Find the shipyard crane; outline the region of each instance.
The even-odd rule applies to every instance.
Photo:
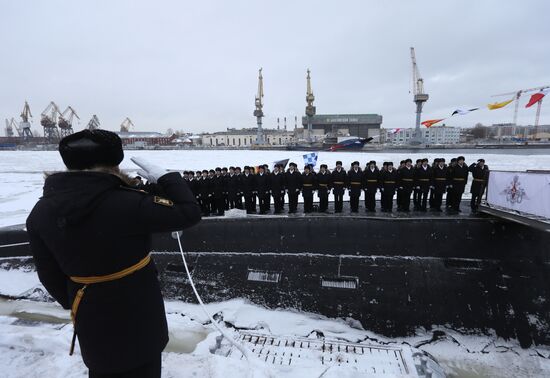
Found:
[[[60,136],[59,131],[57,127],[58,116],[61,115],[59,108],[55,102],[51,101],[49,105],[44,110],[41,114],[41,124],[44,129],[44,137],[48,143],[54,143],[60,140]]]
[[[516,131],[517,121],[519,106],[519,100],[522,95],[529,92],[542,91],[550,88],[550,85],[543,86],[526,89],[523,89],[512,92],[497,94],[490,97],[510,96],[514,95],[514,108],[512,128],[512,133],[515,137]],[[540,116],[540,108],[542,104],[542,101],[539,101],[537,105],[537,109],[535,121],[535,134],[538,132],[537,127],[538,129],[538,124]],[[500,128],[499,130],[499,138],[500,136]]]
[[[262,126],[262,118],[264,117],[263,108],[263,102],[262,100],[264,96],[263,83],[262,68],[259,69],[258,84],[258,89],[257,93],[255,97],[255,109],[253,113],[257,120],[257,128],[256,145],[262,145],[265,143]]]
[[[25,139],[34,137],[33,136],[31,129],[31,123],[28,121],[32,118],[32,114],[30,108],[30,107],[27,101],[25,101],[24,107],[20,115],[20,116],[22,120],[20,123],[19,128],[21,135]]]
[[[414,137],[410,141],[411,144],[418,145],[422,144],[424,141],[420,128],[421,116],[423,105],[429,98],[428,94],[424,93],[423,80],[420,74],[416,60],[414,47],[411,47],[410,49],[412,64],[412,81],[414,98],[413,99],[416,105],[416,119]]]
[[[311,70],[307,69],[306,84],[306,101],[307,105],[306,106],[305,111],[307,118],[307,128],[308,130],[307,141],[311,143],[312,141],[312,118],[316,113],[316,108],[313,104],[315,99],[312,89],[311,82],[310,71]]]
[[[61,137],[64,137],[73,133],[73,128],[72,123],[75,116],[79,121],[80,119],[77,114],[71,106],[68,106],[63,113],[59,116],[58,124],[61,131]]]
[[[100,123],[98,118],[97,115],[94,114],[88,123],[86,128],[89,130],[95,130],[100,128]]]
[[[5,129],[5,136],[9,138],[13,137],[14,135],[14,133],[12,125],[10,121],[6,118],[5,121],[6,124]],[[13,122],[13,117],[12,120]]]
[[[120,128],[120,132],[129,132],[130,128],[135,126],[134,125],[133,123],[127,116],[124,121],[121,123]]]

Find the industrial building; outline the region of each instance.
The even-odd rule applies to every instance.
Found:
[[[460,143],[461,129],[457,127],[439,126],[432,126],[432,127],[420,130],[421,132],[421,136],[427,145],[434,144],[456,144]],[[384,134],[385,138],[385,143],[394,144],[408,144],[415,136],[415,128],[402,128],[404,129],[390,130],[385,130]]]
[[[148,132],[126,131],[122,131],[118,132],[114,132],[122,139],[122,143],[125,148],[143,148],[159,146],[168,146],[174,144],[175,139],[177,139],[176,135],[167,135],[156,132]]]
[[[214,146],[237,147],[249,147],[256,143],[257,128],[250,128],[242,129],[228,128],[226,131],[202,134],[202,145],[216,147]],[[278,146],[284,146],[294,141],[294,137],[293,132],[285,130],[269,129],[263,129],[263,134],[267,145]]]
[[[382,122],[382,116],[377,114],[318,114],[311,117],[312,132],[316,134],[321,132],[325,135],[329,134],[334,135],[343,135],[364,138],[371,137],[375,137],[379,135]],[[307,130],[308,120],[308,116],[302,117],[302,124]]]

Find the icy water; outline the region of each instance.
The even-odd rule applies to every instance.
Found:
[[[0,227],[23,223],[33,206],[41,195],[44,177],[42,173],[64,170],[64,165],[58,153],[54,151],[0,151]],[[412,159],[427,157],[430,161],[437,157],[443,157],[448,161],[452,158],[463,154],[466,158],[466,163],[472,163],[483,157],[492,170],[512,170],[523,171],[529,169],[550,169],[550,149],[508,149],[492,150],[466,150],[462,151],[450,150],[431,150],[424,152],[395,151],[389,152],[341,152],[337,153],[319,152],[318,165],[325,163],[332,168],[337,160],[341,160],[346,168],[356,159],[363,167],[367,161],[374,160],[381,164],[385,161],[391,161],[395,164],[408,157]],[[172,170],[199,170],[220,167],[268,164],[287,158],[297,163],[299,167],[304,165],[302,155],[308,152],[292,151],[205,150],[175,150],[171,151],[126,151],[124,160],[121,165],[123,169],[131,171],[137,168],[130,160],[130,156],[138,156],[147,159],[154,163]]]

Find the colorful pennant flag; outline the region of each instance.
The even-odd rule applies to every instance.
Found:
[[[526,105],[525,107],[528,108],[542,100],[545,96],[548,93],[549,89],[545,89],[532,95],[529,101]]]
[[[396,128],[389,131],[393,134],[397,134],[401,129],[402,128]]]
[[[289,159],[284,159],[282,160],[276,161],[272,163],[272,167],[274,167],[276,165],[281,165],[283,166],[283,170],[287,168],[286,167],[289,161]]]
[[[506,106],[512,102],[513,100],[514,102],[514,98],[511,99],[503,102],[498,103],[496,102],[492,104],[488,104],[487,106],[489,110],[494,110],[502,108]]]
[[[435,124],[440,122],[446,119],[444,117],[443,119],[439,119],[427,120],[420,123],[428,128],[429,128]]]
[[[453,112],[451,116],[460,115],[465,115],[471,112],[478,110],[480,108],[473,108],[471,109],[464,110],[462,109],[458,109]]]

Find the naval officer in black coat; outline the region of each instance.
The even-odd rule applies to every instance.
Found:
[[[43,196],[34,207],[27,220],[27,228],[32,252],[40,280],[54,299],[66,309],[72,308],[76,333],[84,362],[89,369],[89,377],[160,377],[161,353],[168,341],[167,322],[155,264],[149,257],[152,233],[180,230],[195,224],[201,220],[201,209],[187,184],[178,172],[169,173],[158,167],[141,160],[134,161],[143,168],[139,175],[156,184],[146,186],[151,190],[158,189],[165,197],[139,190],[132,186],[132,181],[118,170],[118,165],[123,159],[121,140],[116,134],[103,130],[84,130],[64,138],[59,145],[59,150],[68,171],[49,175],[45,181]],[[108,279],[110,275],[119,277],[113,280]]]

